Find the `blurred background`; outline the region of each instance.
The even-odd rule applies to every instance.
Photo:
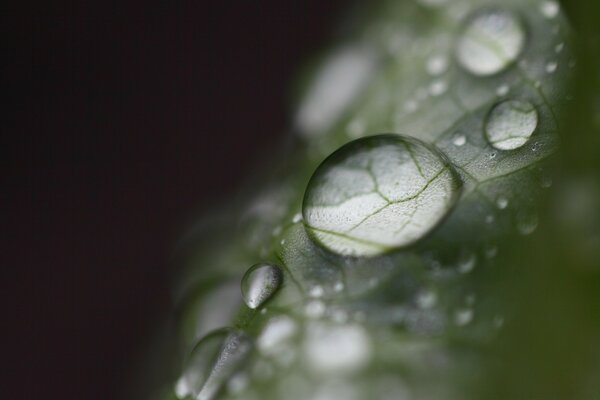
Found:
[[[4,94],[2,206],[3,212],[2,291],[8,359],[3,359],[2,376],[10,382],[1,397],[14,399],[53,398],[120,399],[135,367],[133,363],[160,321],[169,311],[169,259],[175,242],[194,215],[210,208],[234,192],[260,157],[279,145],[289,124],[289,91],[291,81],[307,58],[325,45],[347,1],[278,1],[266,0],[259,2],[120,2],[90,1],[18,2],[4,7],[3,37],[8,40],[2,65]]]

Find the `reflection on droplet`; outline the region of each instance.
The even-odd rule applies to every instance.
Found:
[[[304,222],[313,239],[328,249],[338,254],[354,256],[371,256],[381,254],[416,242],[437,225],[452,208],[460,191],[460,181],[454,169],[439,151],[415,139],[396,135],[379,135],[357,140],[342,147],[320,165],[308,184],[303,205]]]
[[[272,318],[265,327],[257,340],[257,348],[264,354],[273,354],[281,352],[290,340],[297,332],[297,325],[295,321],[289,317],[283,315]]]
[[[256,264],[247,271],[242,279],[242,283],[241,288],[244,301],[248,307],[255,309],[259,307],[275,293],[281,284],[283,279],[283,275],[279,267],[271,264]]]
[[[508,11],[488,9],[474,14],[467,21],[466,27],[460,36],[456,49],[456,54],[459,64],[472,74],[483,76],[495,74],[505,69],[516,60],[522,51],[525,43],[525,30],[517,17]]]
[[[176,385],[176,393],[179,398],[191,396],[198,400],[207,400],[214,399],[227,379],[234,374],[246,359],[252,348],[252,342],[242,331],[226,328],[214,332],[201,339],[191,353],[183,373]]]
[[[297,213],[293,216],[292,223],[297,223],[301,221],[302,221],[302,215],[301,213]]]
[[[526,101],[516,100],[508,100],[498,104],[492,108],[485,121],[485,133],[488,140],[492,146],[500,150],[514,150],[524,145],[530,138],[536,129],[538,122],[538,114],[536,108],[530,103]]]
[[[473,270],[476,264],[477,259],[474,253],[469,251],[464,251],[461,255],[461,256],[458,262],[458,271],[461,273],[465,274]]]
[[[558,14],[560,10],[560,7],[557,1],[551,0],[547,0],[549,1],[543,1],[540,7],[540,9],[545,18],[551,19],[555,18]]]

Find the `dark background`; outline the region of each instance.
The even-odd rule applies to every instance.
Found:
[[[104,1],[20,3],[3,11],[3,39],[8,39],[2,63],[3,93],[2,221],[3,227],[2,275],[3,339],[2,376],[10,382],[1,389],[0,397],[8,399],[119,399],[132,376],[132,362],[169,308],[169,255],[177,237],[194,212],[206,210],[232,193],[256,163],[261,150],[277,144],[289,124],[289,89],[291,80],[307,58],[328,41],[344,1],[300,0],[237,1],[213,2],[191,1],[108,2]]]

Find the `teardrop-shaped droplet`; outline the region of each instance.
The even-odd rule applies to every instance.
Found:
[[[508,100],[498,104],[492,108],[485,121],[485,133],[488,140],[493,147],[500,150],[514,150],[524,145],[531,137],[538,125],[538,113],[535,107],[527,101],[517,100]]]
[[[277,266],[269,264],[256,264],[247,271],[242,279],[241,289],[243,298],[246,305],[252,309],[258,308],[274,294],[280,286],[283,279],[283,275],[281,269]]]
[[[213,332],[201,339],[192,351],[181,376],[176,385],[176,393],[179,398],[191,396],[198,400],[209,400],[214,398],[228,378],[240,367],[252,348],[252,343],[249,337],[239,330],[225,328]]]
[[[439,151],[415,139],[398,135],[379,135],[360,139],[343,146],[321,164],[309,182],[304,198],[303,211],[305,224],[313,239],[328,249],[338,254],[354,256],[373,256],[412,244],[427,234],[446,216],[456,201],[461,185],[459,178],[451,165]]]
[[[460,65],[474,75],[483,76],[495,74],[505,69],[517,59],[523,50],[526,38],[525,31],[519,19],[512,13],[504,10],[489,9],[475,13],[467,20],[466,25],[459,38],[456,48],[456,56]]]

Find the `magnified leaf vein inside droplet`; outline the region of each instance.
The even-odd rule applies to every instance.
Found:
[[[356,256],[370,256],[379,254],[414,243],[434,228],[449,211],[456,200],[460,184],[452,167],[439,152],[414,139],[397,135],[378,135],[355,141],[341,148],[321,164],[308,185],[303,208],[305,222],[310,233],[321,245],[338,254]]]

